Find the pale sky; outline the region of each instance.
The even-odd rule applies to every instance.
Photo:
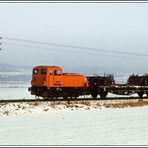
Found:
[[[31,3],[26,4],[24,3],[0,3],[0,36],[39,41],[62,44],[87,47],[108,50],[128,52],[148,54],[148,3],[72,3],[37,3],[39,4]],[[100,66],[116,68],[116,67],[139,68],[148,69],[148,57],[132,56],[103,52],[88,50],[87,51],[79,49],[50,46],[23,42],[19,42],[3,39],[2,41],[2,51],[0,51],[0,63],[18,64],[27,65],[43,65],[76,66],[82,65],[95,66]],[[24,45],[22,46],[15,46],[17,45]]]

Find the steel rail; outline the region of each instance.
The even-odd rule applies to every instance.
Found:
[[[39,98],[35,99],[14,99],[10,100],[12,99],[6,100],[0,100],[0,103],[12,103],[27,102],[34,102],[38,101],[41,102],[45,102],[60,101],[94,101],[109,100],[132,100],[136,99],[139,100],[137,99],[141,100],[144,99],[148,99],[148,97],[141,97],[143,98],[135,97],[108,97],[106,98],[78,98],[74,99],[76,98],[68,99],[47,99],[49,100],[45,99],[37,99]]]

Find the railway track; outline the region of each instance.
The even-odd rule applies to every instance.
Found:
[[[37,102],[35,101],[44,102],[59,101],[88,101],[86,100],[91,101],[95,101],[99,100],[97,101],[104,100],[135,100],[135,99],[139,100],[148,99],[148,97],[141,97],[143,98],[135,97],[110,97],[106,98],[94,98],[96,99],[92,98],[80,98],[74,99],[76,98],[70,99],[47,99],[49,100],[41,99],[36,98],[38,99],[15,99],[3,100],[5,99],[1,100],[0,98],[0,103],[12,103],[27,102]]]

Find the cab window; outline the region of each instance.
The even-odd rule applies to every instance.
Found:
[[[53,75],[53,71],[51,69],[49,72],[50,75]]]
[[[33,72],[33,74],[38,74],[38,69],[34,69]]]
[[[61,75],[61,70],[54,70],[54,75]]]
[[[41,72],[41,74],[46,74],[46,69],[42,69]]]

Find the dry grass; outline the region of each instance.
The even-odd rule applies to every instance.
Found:
[[[101,107],[101,104],[98,102],[96,105],[96,107]]]
[[[68,101],[63,104],[67,107],[65,108],[71,108],[75,107],[78,108],[78,105],[76,104],[72,101]]]
[[[33,106],[37,106],[41,103],[39,101],[35,101],[37,102],[34,102]]]
[[[118,108],[133,107],[144,106],[148,105],[148,101],[136,101],[138,100],[132,101],[125,101],[117,100],[119,101],[114,101],[106,102],[108,101],[100,102],[95,102],[94,104],[94,101],[92,105],[91,102],[92,101],[67,101],[63,102],[57,101],[50,102],[50,106],[53,108],[58,108],[60,104],[61,105],[64,106],[66,108],[81,108],[85,107],[86,109],[90,109],[90,107],[97,108],[105,107],[108,108]]]
[[[137,107],[148,106],[148,100],[144,99],[143,101],[133,100],[124,100],[126,101],[121,100],[117,100],[109,101],[110,100],[102,101],[101,100],[95,101],[88,101],[84,100],[80,101],[55,101],[49,102],[46,104],[43,103],[43,104],[37,100],[35,102],[31,102],[27,103],[27,107],[25,104],[18,103],[20,104],[13,104],[14,108],[14,110],[21,110],[19,109],[25,110],[29,108],[33,108],[38,106],[43,105],[45,106],[43,110],[43,111],[47,112],[48,111],[50,107],[56,109],[68,108],[72,110],[83,108],[87,110],[91,109],[92,108],[96,109],[100,109],[104,107],[107,108],[120,108],[133,107]],[[7,115],[11,114],[10,113],[9,110],[4,111],[3,109],[2,114]],[[5,108],[5,105],[7,107],[11,106],[9,104],[2,104],[2,103],[0,104],[1,108]]]
[[[59,105],[65,106],[67,108],[75,108],[73,107],[78,108],[82,108],[83,105],[87,106],[91,106],[91,105],[90,101],[72,101],[68,100],[70,101],[59,102],[61,101],[54,101],[50,102],[50,106],[53,108],[55,108],[59,107]]]
[[[81,108],[85,106],[83,105],[87,106],[91,106],[91,105],[90,101],[67,101],[69,102],[65,102],[65,104],[67,108],[71,108],[75,107],[76,108]]]
[[[3,115],[4,114],[5,115],[9,115],[9,111],[4,111]]]
[[[22,106],[22,110],[26,109],[26,107],[24,106]]]
[[[87,106],[91,106],[91,102],[89,101],[82,101],[79,103]]]
[[[56,108],[57,106],[58,105],[59,105],[58,101],[52,101],[51,103],[50,101],[50,105],[52,108]]]
[[[33,102],[29,102],[28,105],[31,106],[36,107],[34,106],[39,106],[40,105],[40,101],[36,100],[38,101]]]
[[[0,105],[1,107],[8,104],[9,103],[2,102],[4,103],[0,103]]]
[[[132,107],[137,107],[144,106],[148,105],[148,101],[135,101],[137,102],[132,101],[130,102],[123,102],[119,103],[121,102],[115,103],[107,103],[109,104],[105,103],[103,105],[104,107],[109,108],[119,108]]]
[[[47,112],[49,109],[47,108],[46,109],[42,109]]]

